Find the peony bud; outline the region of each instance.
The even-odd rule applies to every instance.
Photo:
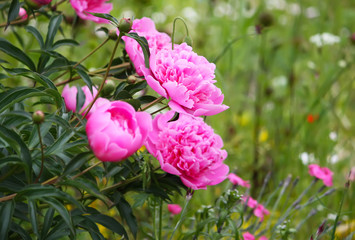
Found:
[[[111,31],[113,30],[109,31],[108,35],[110,39],[115,41],[116,39],[117,41],[118,37],[116,31]]]
[[[119,23],[118,30],[119,28],[120,33],[129,33],[127,32],[131,31],[133,23],[131,19],[129,18],[122,18]]]
[[[272,25],[274,21],[273,18],[273,17],[270,13],[266,12],[260,14],[258,19],[258,23],[264,27],[268,27]]]
[[[187,43],[187,45],[191,46],[192,48],[193,42],[190,36],[186,36],[183,41]]]
[[[26,4],[33,9],[37,10],[38,9],[45,5],[47,5],[53,0],[25,0]]]
[[[111,80],[107,80],[105,84],[103,89],[102,90],[102,96],[108,96],[114,91],[115,87],[114,82]]]
[[[42,124],[40,123],[44,122],[45,116],[43,112],[39,110],[37,111],[35,111],[32,116],[33,122],[36,124]]]

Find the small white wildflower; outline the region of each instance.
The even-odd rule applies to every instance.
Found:
[[[337,133],[335,132],[330,132],[329,137],[332,141],[336,141],[337,139]]]
[[[320,14],[318,9],[314,7],[308,7],[305,11],[305,13],[306,17],[312,19],[310,18],[315,18],[319,16]]]
[[[157,24],[159,23],[163,23],[165,22],[167,17],[166,16],[164,13],[160,12],[154,12],[153,14],[152,12],[152,17],[153,21]]]
[[[329,220],[333,220],[334,221],[335,220],[337,215],[335,214],[329,213],[327,216],[327,217]]]
[[[281,87],[285,87],[287,84],[287,77],[283,75],[279,76],[278,76],[272,79],[272,86],[275,88]]]
[[[233,9],[231,5],[227,3],[221,2],[219,3],[218,3],[216,7],[214,9],[214,15],[217,17],[229,16],[233,14]]]
[[[312,61],[308,61],[307,64],[308,68],[313,69],[315,69],[316,66],[314,62]]]
[[[200,17],[198,13],[194,8],[190,7],[185,7],[182,11],[182,15],[187,19],[192,22],[196,23],[199,19]]]
[[[343,221],[348,221],[349,220],[349,216],[347,215],[343,215],[342,218]]]
[[[287,5],[285,0],[267,0],[266,3],[266,7],[271,10],[274,9],[283,10],[285,9]]]
[[[318,211],[323,211],[324,210],[324,206],[320,204],[318,205],[316,206],[318,207],[316,207]]]
[[[335,154],[331,156],[328,160],[329,163],[334,164],[338,162],[339,160],[339,159],[338,155]]]
[[[347,62],[344,60],[339,60],[338,62],[338,66],[342,68],[345,68],[347,66]]]
[[[295,15],[296,16],[300,14],[301,10],[301,8],[299,4],[295,3],[292,3],[288,5],[288,11],[291,15]]]
[[[310,37],[310,42],[314,44],[318,47],[321,47],[325,45],[332,45],[336,43],[340,42],[340,37],[326,32],[325,33],[319,34],[314,35]]]
[[[315,160],[314,154],[312,153],[310,154],[306,152],[304,152],[300,154],[299,157],[303,164],[305,165],[309,165],[309,164],[314,162]]]

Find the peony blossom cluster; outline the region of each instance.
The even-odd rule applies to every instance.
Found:
[[[141,19],[134,19],[131,32],[135,32],[140,36],[145,37],[148,43],[150,53],[156,53],[165,47],[170,46],[171,48],[171,40],[169,36],[165,33],[157,31],[154,22],[150,19],[145,17]],[[143,52],[141,46],[137,42],[137,41],[129,37],[121,37],[125,42],[125,49],[131,60],[136,70],[136,72],[139,76],[143,76],[143,73],[141,69],[145,67],[144,57]]]
[[[243,187],[250,188],[250,184],[249,181],[246,181],[241,178],[235,174],[233,173],[231,173],[227,176],[230,181],[233,185],[239,185]]]
[[[333,185],[332,180],[333,173],[329,168],[323,167],[318,166],[320,165],[315,164],[311,164],[308,166],[309,170],[309,174],[323,181],[324,185],[328,186],[329,187]]]
[[[94,16],[89,13],[108,13],[112,10],[112,6],[113,7],[111,3],[106,3],[107,0],[70,0],[70,2],[72,6],[77,14],[81,19],[93,21],[97,23],[108,23],[108,20]]]
[[[174,111],[169,112],[157,115],[153,121],[153,130],[149,135],[146,144],[147,150],[155,157],[159,160],[162,170],[174,175],[178,175],[186,186],[195,190],[200,189],[206,189],[207,185],[215,185],[221,182],[225,179],[229,169],[223,162],[227,156],[227,152],[221,149],[224,145],[219,135],[215,134],[212,128],[205,123],[202,118],[195,117],[181,113],[177,121],[170,121],[174,115]]]
[[[248,207],[252,208],[253,210],[254,208],[253,213],[256,217],[260,218],[260,221],[263,221],[265,215],[268,215],[270,213],[263,205],[259,203],[251,197],[249,196],[243,196],[242,199],[242,201],[246,203]]]
[[[190,114],[194,116],[207,116],[217,114],[229,108],[222,104],[224,97],[220,89],[215,86],[214,74],[215,66],[213,63],[209,63],[206,58],[198,55],[185,43],[179,45],[175,45],[174,50],[168,47],[164,48],[159,51],[155,51],[151,52],[150,61],[150,69],[142,68],[144,75],[149,86],[159,94],[167,99],[171,99],[169,103],[170,108],[175,111],[181,113]]]

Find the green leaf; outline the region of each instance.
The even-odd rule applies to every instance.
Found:
[[[35,71],[36,71],[36,69],[35,65],[31,59],[21,50],[6,40],[7,39],[0,38],[0,51],[2,51],[8,55],[16,59],[26,65],[30,70]]]
[[[124,90],[128,91],[131,95],[135,94],[135,93],[144,89],[147,87],[147,82],[145,81],[141,81],[134,84],[131,84],[124,88]]]
[[[28,98],[36,96],[48,96],[48,94],[43,91],[42,91],[37,88],[20,87],[16,88],[13,88],[8,91],[1,93],[0,94],[0,99],[3,99],[0,103],[0,112],[4,111],[5,109],[10,107],[16,103],[20,102],[25,99]]]
[[[107,36],[109,33],[109,32],[108,28],[104,27],[101,27],[96,30],[98,33],[98,31],[102,31],[106,33]]]
[[[70,174],[75,171],[79,170],[82,165],[91,159],[92,155],[92,153],[90,152],[82,152],[84,153],[80,153],[70,160],[70,162],[66,165],[64,170],[62,176],[65,176]]]
[[[68,211],[63,205],[62,203],[57,200],[53,198],[45,197],[41,197],[40,200],[47,203],[48,204],[56,210],[70,229],[72,235],[75,235],[75,232],[71,217]]]
[[[127,99],[131,99],[132,97],[130,93],[127,91],[123,90],[121,91],[116,94],[115,93],[114,99],[116,100]]]
[[[28,201],[28,209],[30,218],[31,226],[32,224],[32,229],[36,236],[39,237],[38,229],[37,218],[37,207],[35,201],[31,199],[27,199]]]
[[[62,21],[63,17],[62,15],[55,15],[51,17],[50,22],[48,26],[48,30],[45,43],[45,49],[51,49],[52,47],[55,36],[56,35]]]
[[[95,222],[100,224],[114,232],[128,239],[128,236],[125,230],[122,225],[113,218],[102,214],[100,213],[95,209],[88,207],[87,208],[88,212],[92,214],[86,216]]]
[[[84,105],[85,104],[86,96],[83,91],[81,87],[80,86],[76,86],[77,88],[76,105],[76,111],[78,114]]]
[[[51,50],[55,50],[55,49],[60,47],[63,46],[78,46],[79,44],[78,42],[72,39],[61,39],[63,40],[59,40],[55,42],[52,46]]]
[[[19,13],[20,5],[19,0],[12,0],[10,5],[8,15],[7,24],[5,28],[5,30],[6,30],[10,23],[10,22],[14,20],[18,17]]]
[[[83,80],[90,90],[92,94],[93,92],[92,88],[93,84],[92,81],[90,77],[87,73],[87,72],[84,71],[80,69],[76,69],[76,70],[79,75]]]
[[[19,225],[13,222],[11,224],[10,230],[16,233],[20,236],[21,236],[23,240],[32,240],[32,239],[26,230],[25,230]]]
[[[0,126],[0,137],[10,144],[11,147],[16,151],[18,155],[20,155],[22,160],[24,163],[26,167],[25,169],[28,181],[30,181],[32,176],[31,172],[32,168],[32,163],[31,156],[26,144],[22,141],[21,137],[15,132],[6,128],[1,125]]]
[[[130,37],[136,40],[141,47],[143,52],[145,63],[145,67],[148,68],[149,68],[149,59],[150,55],[149,46],[147,41],[146,38],[139,36],[137,33],[133,32],[131,33],[126,33],[125,36]]]
[[[6,166],[14,165],[18,165],[23,167],[25,168],[26,166],[24,162],[22,161],[23,160],[17,157],[11,156],[10,157],[4,158],[1,159],[0,165],[0,169]]]
[[[52,207],[50,207],[47,211],[44,219],[41,234],[41,239],[46,239],[46,237],[51,227],[53,220],[55,209]]]
[[[27,32],[30,32],[36,39],[39,44],[41,49],[45,48],[44,47],[44,41],[42,36],[39,31],[35,28],[31,26],[26,26],[25,28]]]
[[[64,146],[75,133],[71,129],[67,129],[53,144],[46,149],[45,154],[47,156],[57,153],[62,151]]]
[[[0,239],[8,239],[8,231],[10,227],[12,217],[14,210],[14,202],[12,201],[8,201],[0,204],[0,217],[1,221],[0,228]]]
[[[100,13],[96,13],[88,12],[88,13],[97,17],[105,19],[111,22],[111,24],[117,27],[118,27],[119,23],[119,22],[116,18],[109,14]]]
[[[135,238],[136,238],[137,233],[138,231],[138,227],[136,219],[133,213],[132,209],[130,205],[125,199],[121,193],[117,192],[114,195],[115,205],[119,212],[121,217],[125,220]]]
[[[139,108],[140,108],[141,104],[139,100],[135,99],[124,99],[121,101],[124,101],[128,103],[134,107],[137,112]]]

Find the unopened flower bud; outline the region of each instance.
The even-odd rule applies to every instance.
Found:
[[[191,46],[192,47],[193,42],[190,36],[186,36],[183,41],[187,43],[187,45]]]
[[[129,77],[128,75],[127,82],[127,83],[132,84],[134,84],[137,80],[137,79],[134,75],[130,75]]]
[[[115,87],[114,82],[111,80],[107,80],[103,89],[102,90],[102,95],[104,96],[108,96],[114,91]]]
[[[32,116],[33,122],[36,124],[40,124],[44,121],[45,117],[44,113],[42,111],[38,110],[39,111],[35,111]]]
[[[122,18],[119,23],[118,30],[119,28],[120,33],[129,33],[127,32],[131,31],[133,23],[131,19],[129,18]]]
[[[273,21],[273,17],[270,13],[266,12],[264,12],[260,14],[258,20],[258,24],[262,25],[264,27],[268,27],[272,25],[274,20]]]
[[[108,35],[110,39],[115,41],[116,40],[118,39],[118,36],[116,31],[111,31],[113,30],[109,31]]]

